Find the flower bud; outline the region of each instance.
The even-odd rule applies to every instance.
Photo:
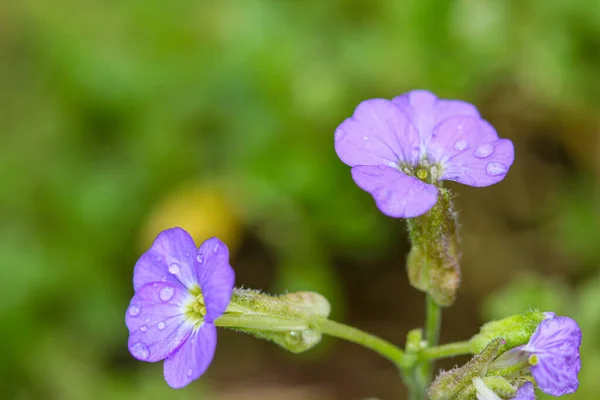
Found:
[[[329,302],[321,294],[310,292],[302,292],[290,293],[279,296],[270,296],[254,290],[244,289],[234,289],[231,300],[225,314],[215,321],[216,325],[229,328],[247,333],[259,338],[271,341],[292,352],[299,353],[307,350],[318,344],[322,338],[322,333],[312,324],[313,316],[327,317],[331,310]]]
[[[411,285],[422,291],[429,293],[437,304],[443,306],[453,305],[460,282],[460,256],[458,248],[457,215],[453,208],[451,191],[439,187],[438,200],[434,207],[424,215],[408,220],[409,233],[412,246],[407,261],[408,274]]]
[[[548,317],[545,313],[537,311],[530,311],[526,313],[514,315],[500,320],[488,322],[482,326],[479,333],[472,337],[471,342],[473,352],[481,351],[491,340],[497,337],[501,337],[505,339],[506,343],[500,350],[500,354],[510,349],[524,344],[528,342],[531,336],[541,322]]]

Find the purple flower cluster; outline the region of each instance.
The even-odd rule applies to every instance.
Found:
[[[131,354],[141,361],[156,362],[164,359],[164,378],[172,388],[182,388],[202,375],[211,363],[215,352],[217,337],[214,321],[225,312],[231,298],[235,277],[234,271],[229,264],[229,250],[218,238],[208,239],[197,249],[192,237],[181,228],[172,228],[160,233],[149,250],[141,256],[135,266],[133,280],[135,293],[126,312],[126,324],[130,333],[128,347]]]
[[[514,150],[512,142],[507,139],[500,139],[492,126],[481,117],[473,105],[462,101],[439,99],[429,91],[415,90],[390,100],[380,99],[366,100],[359,104],[352,116],[344,121],[335,131],[335,149],[340,159],[352,168],[352,177],[358,186],[372,195],[381,211],[390,217],[411,218],[424,214],[437,203],[437,184],[443,180],[450,180],[476,187],[488,186],[503,180],[514,160]]]

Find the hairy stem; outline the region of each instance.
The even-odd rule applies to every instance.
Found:
[[[355,328],[328,319],[323,317],[317,317],[312,323],[313,326],[324,334],[346,340],[362,346],[376,352],[389,360],[401,370],[405,368],[404,351],[389,342],[378,337]]]
[[[431,360],[444,358],[468,354],[472,353],[470,341],[464,341],[462,342],[456,342],[424,349],[422,351],[419,356],[422,360]]]

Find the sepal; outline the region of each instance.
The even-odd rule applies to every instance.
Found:
[[[472,351],[477,352],[484,348],[491,340],[497,337],[502,337],[507,342],[500,350],[500,354],[515,347],[526,344],[535,330],[536,330],[541,321],[547,318],[546,313],[535,310],[522,314],[514,315],[500,320],[488,322],[481,327],[480,332],[471,338]]]
[[[451,306],[454,302],[461,278],[460,267],[460,255],[458,247],[458,229],[457,214],[454,210],[452,203],[452,193],[447,189],[439,188],[438,200],[434,207],[424,215],[408,220],[409,233],[412,246],[407,261],[408,276],[411,285],[420,290],[429,293],[437,304],[441,306]]]

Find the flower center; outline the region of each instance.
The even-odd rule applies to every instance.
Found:
[[[528,359],[528,363],[533,366],[537,365],[539,360],[537,355],[535,354],[531,354]]]
[[[432,165],[425,159],[420,161],[419,165],[415,167],[407,165],[400,165],[399,169],[407,175],[415,177],[420,180],[428,184],[437,184],[441,176],[441,167],[436,164]]]
[[[426,182],[426,178],[427,179],[429,175],[429,171],[427,169],[423,168],[418,168],[416,171],[416,176],[421,180]]]
[[[204,321],[204,317],[206,314],[206,307],[202,293],[200,288],[196,286],[188,292],[193,296],[194,296],[194,300],[190,302],[187,306],[186,315],[191,319],[200,323]]]

